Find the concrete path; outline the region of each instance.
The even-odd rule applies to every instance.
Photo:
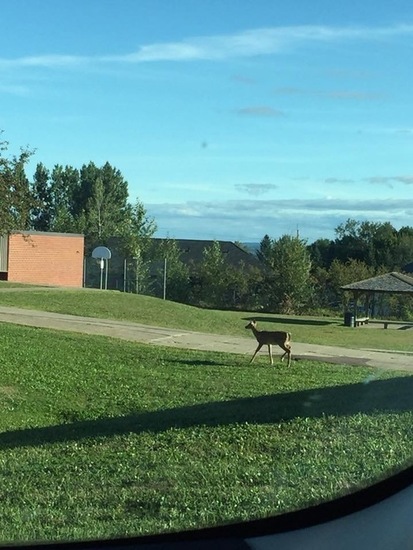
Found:
[[[0,322],[12,323],[16,324],[83,333],[95,334],[150,344],[209,351],[221,351],[246,355],[246,360],[250,359],[256,347],[256,342],[252,335],[248,337],[237,337],[150,326],[129,322],[86,317],[9,307],[0,307]],[[293,342],[293,360],[302,359],[317,360],[334,363],[369,366],[388,369],[413,371],[413,353],[393,351],[389,352],[367,349],[356,350],[345,348]],[[268,352],[264,346],[259,355],[266,355],[265,360],[268,360]],[[276,362],[277,351],[274,346],[274,361]],[[257,357],[261,362],[265,358]]]

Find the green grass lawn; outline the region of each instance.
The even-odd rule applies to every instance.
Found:
[[[344,366],[298,360],[289,369],[281,362],[271,368],[265,360],[250,366],[242,356],[149,346],[107,338],[1,324],[0,345],[2,364],[0,379],[0,537],[2,541],[43,540],[128,536],[199,527],[277,514],[325,500],[371,483],[412,461],[413,413],[413,377],[406,373],[386,372],[372,368]],[[90,306],[85,298],[78,313],[84,314]],[[123,301],[118,303],[118,316],[125,303],[123,295],[113,294]],[[50,304],[58,297],[52,291]]]
[[[284,316],[271,314],[234,311],[207,310],[156,298],[113,291],[105,291],[82,289],[78,290],[40,289],[35,290],[10,288],[10,292],[4,291],[10,283],[0,283],[0,306],[10,306],[101,318],[108,318],[195,331],[242,336],[246,336],[245,326],[247,319],[257,318],[259,328],[269,330],[286,330],[292,333],[293,341],[316,344],[337,345],[344,347],[407,351],[413,353],[413,327],[409,330],[398,330],[362,327],[356,329],[343,326],[343,319],[324,317],[316,318],[304,316]]]

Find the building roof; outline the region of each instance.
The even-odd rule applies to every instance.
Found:
[[[202,262],[204,249],[212,246],[214,242],[218,242],[220,246],[221,251],[229,264],[237,266],[243,261],[245,264],[262,268],[262,264],[255,255],[230,241],[199,240],[185,239],[173,239],[177,244],[181,251],[181,260],[185,263],[193,262],[198,263]],[[164,240],[160,238],[154,238],[151,240],[160,242]]]
[[[387,274],[381,275],[368,279],[352,283],[341,287],[342,290],[366,292],[408,293],[413,293],[413,277],[403,274],[395,272],[392,272]]]

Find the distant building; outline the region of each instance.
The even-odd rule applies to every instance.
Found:
[[[230,241],[199,240],[185,239],[167,239],[176,242],[181,252],[180,260],[189,267],[202,263],[204,249],[212,246],[215,242],[219,243],[221,251],[229,265],[236,267],[242,263],[246,266],[262,269],[263,265],[254,254]],[[136,283],[136,276],[133,269],[135,262],[133,258],[124,258],[119,238],[113,236],[104,243],[87,243],[89,249],[104,244],[110,249],[112,256],[108,266],[108,288],[116,290],[135,291]],[[97,261],[88,256],[85,263],[85,286],[99,288],[100,269]],[[159,270],[163,270],[163,261],[159,259],[152,262],[150,266],[150,275],[154,279],[158,276]],[[151,241],[155,248],[167,240],[160,238],[152,238]]]
[[[84,236],[77,234],[55,233],[31,231],[14,231],[9,234],[0,237],[0,280],[20,283],[72,287],[83,287],[84,247]]]
[[[262,264],[254,254],[247,250],[230,241],[199,240],[183,239],[174,239],[181,251],[181,255],[180,259],[186,264],[194,263],[198,264],[202,262],[204,249],[212,246],[214,242],[218,242],[222,253],[227,261],[230,265],[237,266],[242,262],[247,265],[261,268]],[[161,243],[164,239],[155,238],[152,241]]]

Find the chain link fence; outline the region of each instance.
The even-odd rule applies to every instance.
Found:
[[[84,277],[83,286],[86,288],[93,288],[105,290],[115,290],[123,292],[142,294],[165,298],[166,292],[166,260],[142,263],[135,258],[119,258],[115,257],[108,260],[95,259],[87,256],[84,260]]]

